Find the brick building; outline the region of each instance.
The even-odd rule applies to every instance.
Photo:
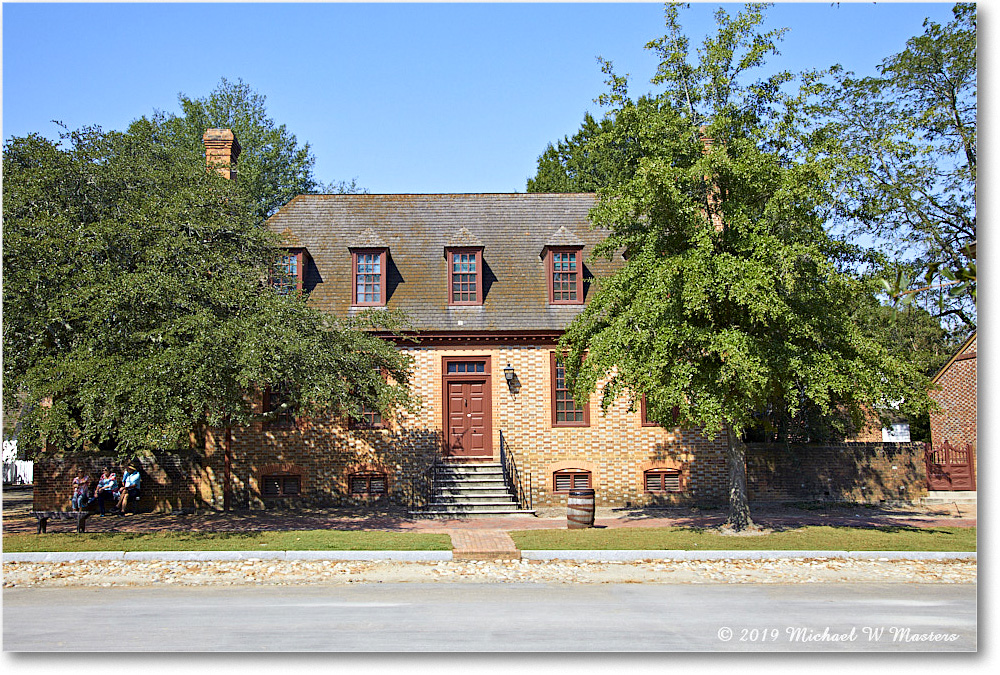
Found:
[[[975,490],[977,434],[977,334],[974,332],[934,377],[932,383],[938,385],[939,389],[932,389],[930,395],[938,404],[941,410],[930,415],[932,444],[931,471],[929,487],[933,490]]]
[[[557,347],[558,338],[596,291],[590,279],[611,274],[623,259],[587,261],[592,250],[608,233],[590,227],[588,214],[596,198],[591,194],[406,194],[398,195],[298,195],[269,219],[266,226],[281,235],[289,251],[284,263],[296,285],[316,308],[340,317],[392,308],[404,312],[420,342],[400,341],[397,346],[413,357],[412,388],[423,404],[418,412],[384,419],[371,410],[359,426],[342,419],[283,419],[233,431],[230,439],[209,432],[200,458],[152,457],[143,459],[144,493],[151,493],[147,508],[263,508],[282,503],[345,504],[384,500],[423,510],[441,491],[441,469],[476,471],[500,464],[504,486],[521,509],[565,505],[570,488],[593,487],[598,505],[613,506],[725,501],[729,489],[724,438],[657,426],[645,420],[642,400],[620,399],[603,415],[596,395],[584,406],[577,406],[566,389]],[[45,464],[35,503],[58,501],[71,480],[70,465]],[[229,169],[240,149],[231,133],[211,129],[205,136],[208,161]],[[762,496],[794,493],[789,482],[768,481],[768,461],[750,462],[751,498],[756,484]],[[273,403],[267,391],[259,402],[262,411]],[[851,488],[837,485],[837,495],[848,494]],[[833,489],[828,479],[819,489]]]
[[[303,421],[283,429],[259,428],[235,431],[232,442],[234,490],[250,506],[267,502],[266,485],[289,477],[293,490],[336,501],[379,495],[417,505],[428,495],[430,467],[435,463],[489,463],[512,459],[531,506],[563,504],[571,487],[593,487],[600,505],[688,499],[719,500],[726,494],[724,439],[707,439],[696,433],[662,428],[644,422],[641,401],[620,400],[603,416],[595,395],[587,406],[577,407],[566,390],[556,348],[557,339],[594,292],[589,278],[611,273],[622,258],[584,263],[605,232],[591,229],[587,215],[596,198],[588,194],[425,194],[421,195],[301,195],[267,221],[289,244],[289,264],[314,307],[344,317],[373,307],[403,310],[421,342],[398,344],[414,359],[413,387],[423,403],[420,412],[385,421],[373,416],[366,428],[346,428],[342,421]]]

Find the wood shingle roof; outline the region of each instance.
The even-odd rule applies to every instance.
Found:
[[[542,251],[548,246],[583,246],[582,257],[584,261],[608,232],[590,229],[588,213],[597,200],[593,194],[407,194],[399,195],[303,195],[293,199],[268,220],[268,226],[308,249],[312,262],[305,271],[304,287],[310,294],[310,302],[319,309],[343,316],[352,314],[352,261],[350,249],[368,241],[372,247],[388,247],[387,307],[404,310],[416,330],[471,332],[478,331],[563,330],[582,309],[582,305],[551,305],[548,301],[547,266]],[[482,306],[449,306],[446,249],[451,246],[482,247],[484,295]],[[603,259],[584,265],[584,278],[606,276],[623,262],[617,253],[611,262]],[[585,282],[585,300],[594,291]]]

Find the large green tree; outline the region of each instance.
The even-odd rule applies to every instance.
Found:
[[[527,180],[527,193],[596,192],[599,188],[631,178],[638,164],[639,159],[658,144],[658,139],[632,135],[619,131],[612,134],[615,118],[605,117],[598,122],[587,112],[580,129],[571,137],[565,137],[555,145],[549,144],[543,154],[538,158],[536,176]],[[636,103],[638,107],[656,109],[657,100],[648,97],[641,97]]]
[[[746,493],[745,454],[740,438],[761,411],[778,404],[792,415],[809,404],[824,412],[847,410],[859,425],[865,413],[904,399],[910,407],[927,406],[926,380],[911,363],[891,352],[861,318],[878,309],[874,284],[852,275],[858,251],[826,235],[824,215],[831,198],[828,162],[801,156],[790,135],[782,85],[792,78],[783,71],[763,79],[747,81],[775,50],[782,31],[760,32],[764,9],[751,4],[734,17],[719,9],[716,34],[706,38],[696,62],[691,62],[676,5],[666,7],[666,36],[647,45],[662,59],[654,83],[663,86],[656,107],[636,105],[628,96],[625,80],[608,67],[609,91],[603,98],[611,107],[614,133],[660,140],[639,159],[633,178],[601,189],[591,222],[611,232],[594,255],[609,255],[624,248],[627,261],[613,276],[598,280],[597,294],[564,334],[567,371],[579,401],[600,387],[604,409],[620,396],[647,397],[647,415],[672,426],[674,410],[681,425],[725,436],[730,477],[730,525],[738,530],[752,526]]]
[[[20,414],[20,440],[36,448],[44,438],[58,450],[114,453],[124,457],[147,451],[190,447],[190,434],[209,426],[244,425],[261,418],[252,405],[257,391],[264,387],[286,389],[287,402],[304,416],[343,413],[357,415],[362,404],[388,411],[408,403],[408,360],[390,344],[360,329],[377,325],[372,317],[346,323],[315,311],[298,293],[279,294],[271,284],[281,250],[277,237],[261,226],[258,204],[234,183],[206,170],[203,151],[164,141],[157,125],[140,119],[125,134],[90,128],[63,134],[59,144],[35,135],[10,139],[3,147],[3,358],[4,406]],[[30,405],[17,412],[19,401]]]
[[[883,60],[876,77],[858,77],[837,67],[831,71],[812,73],[809,91],[813,96],[801,119],[805,142],[818,153],[823,152],[838,159],[833,175],[840,197],[835,215],[851,234],[878,238],[891,262],[889,292],[897,299],[911,293],[930,294],[945,325],[964,336],[976,325],[976,267],[970,244],[976,241],[977,113],[977,57],[976,6],[962,2],[953,7],[954,20],[943,26],[925,19],[923,33],[908,40],[903,50]],[[909,262],[910,272],[901,277],[891,272],[899,260]]]
[[[238,163],[239,185],[251,195],[257,218],[262,221],[298,194],[321,192],[352,193],[362,191],[354,181],[325,184],[318,181],[313,174],[315,159],[307,142],[300,146],[295,135],[268,115],[265,96],[257,92],[239,78],[235,83],[223,78],[206,97],[192,98],[182,93],[178,97],[181,114],[157,112],[151,118],[163,142],[196,151],[203,149],[202,135],[207,128],[228,128],[233,130],[242,148]]]

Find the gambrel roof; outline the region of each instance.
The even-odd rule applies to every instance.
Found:
[[[301,195],[293,199],[268,220],[269,229],[291,236],[308,251],[313,263],[306,267],[303,286],[310,294],[310,302],[322,310],[343,316],[359,310],[352,308],[352,261],[350,249],[366,242],[373,248],[388,248],[387,307],[404,310],[417,330],[471,332],[476,331],[563,330],[582,309],[582,305],[550,305],[545,247],[581,247],[584,261],[608,232],[590,229],[588,213],[597,200],[594,194],[428,194],[364,195]],[[450,247],[482,247],[484,297],[482,306],[449,306],[446,250]],[[611,262],[604,259],[583,265],[584,278],[606,275],[624,262],[617,253]],[[585,283],[584,298],[589,300],[593,285]]]

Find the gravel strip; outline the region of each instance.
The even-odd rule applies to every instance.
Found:
[[[816,557],[808,559],[750,560],[653,560],[610,562],[552,561],[474,561],[400,562],[285,560],[210,561],[143,561],[101,560],[67,562],[11,562],[3,564],[3,587],[30,587],[96,586],[101,587],[168,585],[199,586],[272,585],[425,582],[588,584],[617,583],[890,583],[977,583],[977,563],[973,560],[876,560]]]

